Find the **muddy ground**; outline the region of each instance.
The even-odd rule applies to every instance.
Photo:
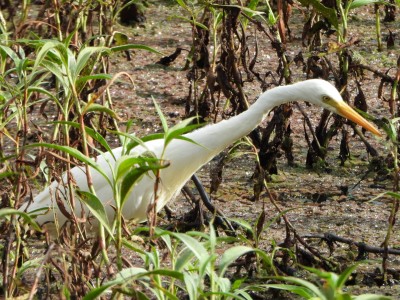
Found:
[[[304,136],[304,118],[295,106],[291,121],[295,166],[288,166],[283,154],[278,161],[279,174],[272,176],[268,186],[281,210],[289,210],[286,216],[300,236],[305,237],[308,244],[343,267],[353,264],[358,254],[356,246],[337,242],[331,254],[325,242],[321,244],[319,236],[328,233],[357,242],[362,242],[370,246],[380,247],[386,235],[392,199],[385,197],[373,200],[383,192],[392,190],[393,182],[390,176],[382,176],[370,170],[370,159],[362,142],[356,137],[351,137],[350,144],[351,159],[342,166],[338,157],[339,151],[340,135],[335,138],[330,145],[327,159],[328,167],[305,168],[307,146]],[[174,124],[185,118],[185,103],[189,92],[188,71],[183,69],[188,55],[186,50],[168,68],[156,63],[161,57],[155,54],[139,50],[131,53],[131,61],[123,54],[114,55],[111,62],[111,73],[128,72],[134,81],[134,87],[127,79],[116,82],[111,88],[111,95],[114,102],[114,108],[121,120],[121,130],[129,119],[134,121],[133,131],[139,136],[160,131],[161,125],[152,101],[152,97],[159,103],[170,124]],[[274,219],[279,213],[271,203],[268,193],[264,192],[259,201],[253,202],[253,182],[252,177],[255,167],[254,155],[247,154],[231,160],[226,164],[223,174],[223,180],[218,191],[211,195],[214,205],[230,219],[242,219],[252,224],[264,209],[268,221]],[[145,23],[132,27],[117,25],[115,29],[128,35],[132,43],[149,46],[168,55],[173,53],[178,46],[189,50],[192,44],[191,25],[175,16],[187,15],[175,5],[167,4],[173,1],[152,1],[145,13],[147,19]],[[400,47],[398,39],[394,49],[377,52],[374,31],[374,19],[373,8],[366,7],[352,14],[349,23],[349,36],[359,38],[360,42],[351,49],[358,52],[363,62],[384,73],[389,70],[389,74],[393,76]],[[369,292],[390,295],[400,300],[400,256],[389,255],[389,285],[379,281],[381,255],[369,254],[370,263],[360,266],[354,285],[347,286],[356,294]],[[388,104],[377,97],[379,80],[367,71],[363,86],[369,106],[369,113],[377,117],[389,116]],[[305,51],[301,41],[302,28],[306,11],[297,5],[290,20],[292,38],[288,45],[288,54],[293,57],[300,51]],[[277,70],[277,57],[268,40],[258,33],[259,51],[256,68],[261,73]],[[270,250],[273,244],[281,244],[286,238],[286,229],[284,221],[280,219],[272,224],[261,235],[260,249]],[[173,217],[177,220],[193,207],[181,193],[172,205]],[[367,139],[379,152],[383,159],[389,154],[390,145],[385,138],[377,138],[367,133]],[[259,82],[245,84],[245,91],[250,103],[254,102],[262,91]],[[202,168],[198,174],[206,189],[210,187],[210,172],[215,165],[215,160]],[[321,114],[321,109],[300,103],[315,127]],[[390,241],[390,248],[400,248],[399,225],[395,224]],[[382,32],[387,35],[389,29],[400,37],[400,22],[382,25]],[[292,66],[293,82],[306,79],[302,69]],[[250,25],[248,42],[254,47],[255,28]],[[166,226],[175,222],[166,220],[165,213],[160,213],[160,224]],[[335,41],[335,35],[328,38],[324,36],[324,42]],[[353,82],[350,90],[354,96],[357,92]],[[194,184],[188,183],[195,193]],[[224,109],[222,103],[219,108],[220,112]],[[268,122],[269,116],[262,126]],[[345,128],[351,132],[350,126]]]
[[[393,188],[391,178],[383,178],[369,169],[369,158],[361,141],[355,137],[351,138],[351,159],[342,167],[338,158],[340,137],[336,138],[330,145],[328,159],[328,168],[305,169],[307,148],[304,136],[303,117],[296,107],[291,123],[294,144],[295,166],[289,168],[283,155],[279,160],[279,174],[273,177],[269,187],[282,210],[296,208],[285,214],[301,236],[309,236],[332,233],[341,237],[379,247],[386,235],[391,204],[389,197],[372,201],[376,196]],[[135,89],[128,83],[118,83],[111,89],[116,111],[123,120],[133,119],[135,123],[134,131],[139,135],[159,131],[161,126],[150,97],[158,101],[171,124],[178,122],[184,117],[184,108],[189,86],[184,67],[188,55],[185,51],[169,68],[156,64],[160,56],[137,50],[132,56],[132,62],[121,55],[112,62],[112,72],[124,71],[130,73],[135,82]],[[251,154],[229,161],[224,171],[223,180],[219,190],[211,196],[215,204],[228,218],[239,218],[253,223],[264,207],[268,219],[274,218],[279,212],[271,205],[267,193],[263,194],[260,201],[252,203],[253,189],[252,175],[256,164]],[[150,46],[166,54],[172,54],[178,46],[189,50],[192,43],[191,26],[173,16],[182,13],[177,7],[160,4],[149,7],[146,12],[147,21],[139,27],[117,27],[131,37],[131,42]],[[394,66],[399,52],[398,41],[394,49],[377,52],[374,31],[374,16],[372,7],[362,9],[350,17],[348,34],[361,40],[354,48],[371,66],[383,72]],[[389,267],[394,270],[396,276],[391,276],[392,286],[379,286],[376,281],[363,279],[364,274],[373,273],[380,265],[380,255],[370,254],[371,263],[362,267],[358,278],[361,285],[349,288],[391,295],[398,297],[400,290],[399,282],[400,258],[392,254],[389,258]],[[363,84],[371,114],[380,117],[389,115],[387,104],[377,97],[378,81],[371,73],[367,73]],[[301,49],[301,32],[304,21],[303,10],[295,8],[290,23],[293,38],[288,45],[290,55],[296,55]],[[261,71],[269,70],[274,71],[277,65],[276,56],[268,41],[259,37],[260,53],[256,67]],[[271,241],[282,242],[285,237],[285,226],[283,221],[273,223],[263,235],[261,248],[269,249]],[[356,258],[357,252],[355,248],[345,244],[337,243],[332,254],[333,259],[348,265]],[[380,139],[367,134],[368,141],[385,157],[389,152],[389,145],[384,138]],[[181,194],[172,206],[177,217],[191,208]],[[261,91],[259,84],[255,82],[245,86],[249,101],[253,102]],[[210,172],[213,162],[203,167],[198,175],[207,189],[210,184]],[[302,103],[315,127],[321,112],[321,108],[307,107]],[[392,233],[390,247],[400,249],[399,228],[397,224]],[[309,243],[328,257],[328,247],[317,239],[308,239]],[[387,24],[382,27],[385,35],[390,30],[400,35],[400,24]],[[304,73],[294,66],[294,81],[306,79]],[[356,92],[354,85],[351,89],[354,97]],[[250,28],[249,32],[254,32],[255,28]]]

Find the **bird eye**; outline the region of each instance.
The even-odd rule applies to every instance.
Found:
[[[322,99],[323,102],[328,103],[332,101],[332,99],[328,96],[323,96]]]

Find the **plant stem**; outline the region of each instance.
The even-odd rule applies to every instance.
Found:
[[[400,207],[400,203],[398,199],[393,198],[392,203],[392,207],[389,218],[388,223],[388,227],[386,235],[383,244],[385,251],[383,255],[382,267],[383,271],[383,277],[384,281],[387,281],[387,270],[388,248],[389,242],[393,228],[395,224],[396,220],[396,216],[398,212]],[[398,162],[398,142],[399,138],[398,133],[399,129],[397,124],[395,124],[396,128],[395,137],[392,137],[392,151],[394,159],[394,167],[393,174],[394,180],[393,191],[398,192],[400,188],[399,185],[400,178],[399,177],[399,170],[400,170]],[[391,93],[391,102],[396,104],[396,96],[397,86],[400,80],[400,57],[399,55],[397,73],[394,81]],[[393,106],[392,117],[392,121],[396,116],[396,110]]]
[[[377,4],[374,5],[375,13],[376,26],[377,44],[378,50],[380,53],[383,49],[381,36],[380,23],[380,12],[379,5]]]

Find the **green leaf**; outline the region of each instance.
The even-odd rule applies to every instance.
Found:
[[[194,272],[192,273],[184,272],[184,276],[185,290],[188,294],[189,295],[189,299],[199,299],[199,294],[198,290],[200,289],[199,276]]]
[[[215,298],[217,299],[238,299],[236,300],[251,299],[249,300],[253,299],[246,293],[249,296],[247,297],[243,296],[245,295],[237,295],[233,293],[227,292],[208,292],[204,294],[204,298],[205,296],[207,300],[212,298],[211,295],[218,296],[220,296]],[[224,279],[226,279],[225,277]]]
[[[127,238],[122,238],[122,244],[129,249],[132,250],[137,253],[143,255],[145,254],[145,251],[141,249],[142,248],[138,245],[131,241],[126,239]]]
[[[153,170],[154,169],[148,166],[140,166],[129,171],[124,177],[121,183],[120,194],[121,192],[121,202],[120,206],[122,207],[126,200],[132,189],[145,173],[151,170]]]
[[[153,171],[167,167],[169,165],[168,163],[162,164],[160,160],[155,158],[135,157],[127,157],[129,158],[124,158],[118,163],[117,172],[117,179],[123,178],[120,182],[120,188],[121,202],[120,206],[122,207],[127,199],[127,197],[130,193],[133,187],[139,182],[143,175],[149,171]]]
[[[219,270],[220,276],[223,276],[229,265],[233,263],[235,261],[241,256],[247,253],[254,251],[254,249],[250,247],[246,246],[236,246],[228,249],[224,252],[219,263]]]
[[[109,74],[105,74],[104,73],[100,74],[96,74],[84,76],[79,77],[76,81],[77,84],[81,84],[85,83],[90,80],[110,80],[114,77],[113,76]]]
[[[164,133],[167,133],[168,131],[168,126],[167,121],[165,117],[162,112],[160,107],[154,98],[152,96],[153,103],[156,109],[158,115],[161,121]]]
[[[351,299],[356,300],[393,300],[393,298],[391,297],[380,295],[368,294],[365,294],[357,296]]]
[[[246,7],[238,5],[230,5],[216,4],[213,6],[218,7],[230,7],[237,8],[243,11],[250,16],[254,16],[255,15],[260,16],[265,14],[264,12],[260,11],[256,11],[248,7]]]
[[[205,258],[209,255],[206,249],[204,248],[203,244],[186,234],[170,232],[165,232],[169,234],[180,240],[183,244],[184,243],[187,248],[191,250],[194,255],[200,260]]]
[[[109,152],[112,156],[115,161],[116,159],[113,152],[111,148],[104,137],[99,133],[93,129],[89,127],[85,126],[85,132],[91,137],[104,147],[108,153]],[[80,124],[75,122],[69,121],[55,121],[49,123],[64,124],[80,129],[81,128]]]
[[[384,192],[378,195],[372,199],[367,202],[372,202],[382,197],[387,195],[395,198],[396,200],[400,200],[400,193],[393,192],[389,191],[385,192]]]
[[[135,147],[139,145],[143,146],[142,147],[150,152],[147,148],[144,142],[139,138],[131,134],[124,132],[119,131],[109,130],[110,133],[121,136],[127,139],[131,140],[126,147],[124,154],[127,155],[129,155],[131,150]],[[152,136],[154,135],[150,135],[145,137],[142,139],[146,139],[148,137]],[[159,138],[163,138],[164,136],[164,134],[159,134],[162,136]]]
[[[95,299],[99,297],[107,290],[112,287],[116,285],[127,283],[131,280],[133,280],[138,276],[141,274],[145,274],[147,271],[146,269],[133,267],[133,268],[124,269],[117,274],[115,279],[105,283],[99,287],[95,288],[94,288],[87,293],[83,298],[83,300],[90,300]]]
[[[156,275],[166,276],[174,278],[183,281],[184,277],[182,273],[165,269],[158,269],[151,271],[147,271],[146,269],[133,267],[132,268],[124,269],[116,275],[115,279],[108,282],[99,287],[92,289],[82,300],[89,300],[98,298],[102,294],[107,290],[114,286],[126,284],[133,280],[137,280],[141,278],[146,277],[146,279],[151,276]]]
[[[30,215],[24,212],[11,208],[3,208],[1,209],[0,210],[0,218],[4,218],[13,215],[17,215],[23,218],[25,222],[29,224],[37,231],[42,232],[41,228],[40,227],[33,219]]]
[[[34,144],[26,145],[25,148],[41,147],[45,147],[61,151],[67,153],[82,162],[85,163],[93,168],[101,174],[108,182],[111,186],[111,183],[108,177],[96,162],[92,159],[84,155],[83,153],[76,149],[68,146],[65,146],[48,143],[32,143]]]
[[[18,173],[14,172],[7,171],[5,172],[0,173],[0,180],[1,180],[8,177],[12,177],[18,175]]]
[[[112,53],[113,52],[116,52],[125,51],[133,49],[142,50],[148,51],[159,55],[165,56],[163,53],[151,47],[143,45],[137,44],[125,44],[127,45],[116,46],[111,48]]]
[[[92,159],[84,155],[83,153],[76,149],[69,146],[64,146],[55,144],[47,143],[35,143],[24,146],[27,148],[42,147],[44,147],[49,148],[61,151],[67,153],[80,161],[85,163],[94,168],[97,170],[98,168],[98,164]]]
[[[307,288],[295,285],[283,284],[266,284],[265,287],[283,290],[291,292],[296,294],[306,299],[310,299],[314,297],[315,295],[308,289]],[[320,298],[314,298],[316,299],[320,299]],[[321,299],[325,299],[326,298],[322,298]]]
[[[27,88],[29,93],[35,92],[40,93],[46,95],[56,102],[59,102],[56,96],[55,96],[53,91],[49,91],[43,88],[35,86],[31,86]]]
[[[208,252],[208,255],[203,257],[204,258],[199,259],[198,266],[198,273],[200,278],[203,278],[208,274],[214,273],[214,270],[210,268],[215,265],[214,264],[214,263],[218,257],[215,253],[209,254]]]
[[[26,271],[29,269],[37,269],[40,265],[43,259],[43,258],[38,257],[40,258],[31,259],[24,262],[18,269],[16,276],[17,278],[21,279],[21,277],[24,273]]]
[[[388,2],[380,0],[355,0],[351,2],[349,8],[350,10],[353,9],[363,6],[373,4],[383,4],[388,3]]]
[[[68,79],[63,72],[63,70],[64,69],[60,68],[60,65],[48,60],[43,60],[40,65],[47,69],[50,72],[54,75],[63,87],[66,93],[69,94],[70,92]]]
[[[316,296],[314,297],[318,297],[322,300],[327,298],[325,296],[323,293],[319,288],[319,287],[310,282],[306,280],[294,277],[283,277],[279,276],[275,277],[271,277],[271,278],[289,282],[299,285],[297,286],[305,288],[310,291],[311,295]]]
[[[116,113],[111,109],[103,105],[95,103],[89,103],[82,109],[84,113],[91,112],[102,112],[107,114],[113,118],[115,119],[119,119]]]
[[[114,238],[114,235],[109,224],[109,222],[105,208],[101,200],[95,195],[89,192],[78,190],[76,190],[77,195],[79,196],[79,200],[86,204],[90,211],[95,217],[99,222],[106,230],[109,234],[111,238]]]
[[[20,59],[18,55],[9,47],[8,46],[0,45],[0,52],[3,58],[4,56],[4,59],[6,55],[10,57],[13,61],[16,66],[19,63]]]
[[[192,259],[194,257],[194,253],[188,248],[187,248],[183,250],[177,258],[175,262],[175,266],[174,266],[176,271],[182,271]]]
[[[34,68],[35,69],[39,66],[47,55],[50,50],[54,48],[61,43],[57,41],[47,41],[42,47],[36,56]]]
[[[310,5],[321,15],[324,17],[337,29],[339,28],[339,24],[337,14],[335,9],[326,7],[318,0],[299,0],[299,1],[302,5],[306,7]]]
[[[179,139],[187,141],[196,144],[200,146],[198,143],[193,140],[183,136],[182,135],[203,126],[203,124],[198,124],[188,125],[196,118],[195,117],[186,119],[170,128],[166,131],[165,138],[165,147],[174,139]]]
[[[116,45],[118,46],[125,45],[128,43],[128,36],[125,34],[121,32],[116,32],[118,31],[114,32],[113,37],[114,40]]]
[[[140,139],[135,137],[131,135],[127,135],[128,138],[132,139],[132,141],[128,143],[127,147],[127,153],[130,153],[131,150],[137,146],[140,145],[144,147],[146,147],[144,143],[154,140],[161,139],[165,138],[163,133],[154,133],[156,134],[151,134],[144,137]]]
[[[192,19],[190,19],[186,17],[178,15],[173,15],[174,18],[180,19],[188,22],[189,23],[194,25],[195,26],[207,31],[209,30],[208,27],[201,23]]]
[[[116,173],[116,180],[118,181],[122,179],[126,175],[129,170],[133,168],[137,168],[139,166],[148,164],[149,165],[155,165],[159,163],[159,159],[150,157],[134,156],[123,156],[118,162],[116,168],[117,172]]]
[[[110,51],[109,48],[105,47],[86,47],[80,51],[76,60],[76,68],[74,76],[75,80],[81,72],[87,65],[88,61],[92,55],[93,55],[99,52],[106,52]]]
[[[347,268],[341,273],[340,274],[337,280],[335,288],[337,288],[339,289],[343,288],[346,282],[353,272],[354,272],[361,262],[358,263],[353,265]]]
[[[177,3],[183,8],[187,10],[189,10],[188,6],[186,4],[183,0],[176,0]]]

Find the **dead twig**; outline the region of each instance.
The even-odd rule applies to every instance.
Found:
[[[303,239],[321,239],[329,244],[335,242],[342,243],[350,245],[353,245],[357,247],[359,252],[359,257],[363,257],[363,254],[368,253],[382,254],[386,252],[386,250],[388,254],[400,255],[400,249],[394,249],[390,248],[386,249],[383,247],[377,247],[369,245],[363,242],[358,242],[348,238],[341,237],[337,235],[330,233],[326,233],[322,234],[315,234],[302,236]]]

